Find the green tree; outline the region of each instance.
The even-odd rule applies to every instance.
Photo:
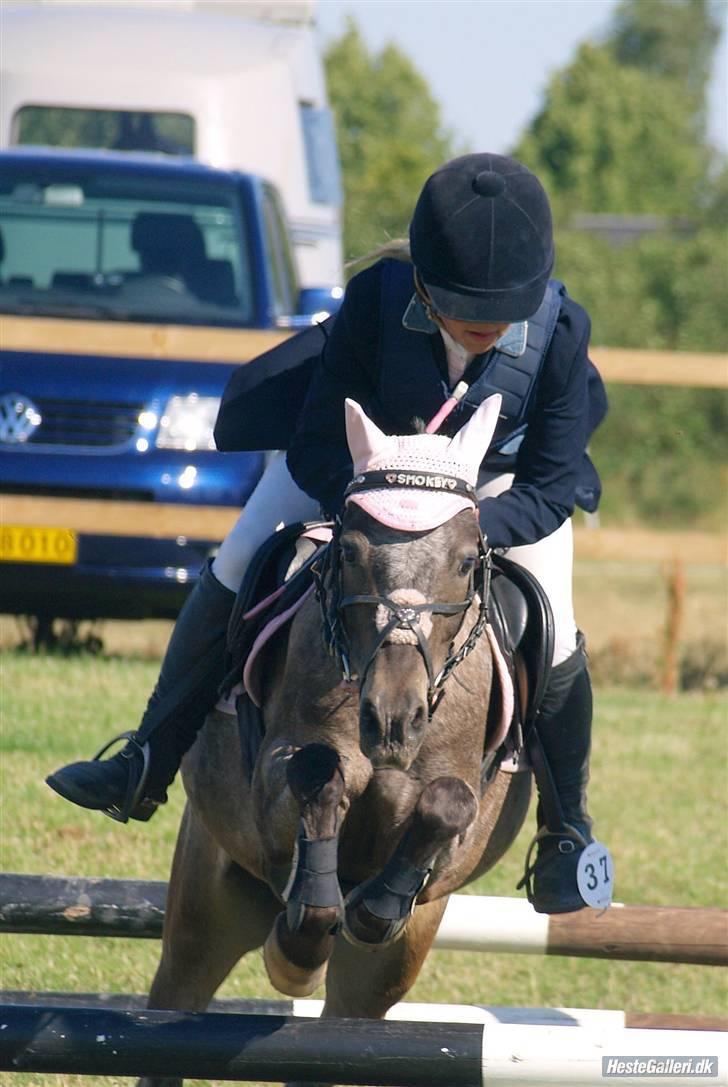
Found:
[[[705,200],[711,156],[695,124],[691,104],[674,80],[620,64],[606,47],[583,44],[571,64],[551,79],[543,105],[514,152],[539,174],[552,197],[557,215],[563,220],[578,212],[691,216]]]
[[[710,75],[711,59],[721,28],[719,15],[721,0],[622,0],[615,14],[609,41],[610,48],[618,63],[639,69],[647,74],[672,79],[693,97],[698,114],[704,116],[707,83]]]
[[[570,64],[550,80],[543,104],[514,152],[540,175],[552,197],[557,223],[557,274],[592,315],[592,343],[623,347],[719,352],[728,350],[728,167],[705,141],[705,91],[711,53],[717,38],[712,6],[705,0],[622,0],[611,33],[601,45],[583,44]],[[605,480],[604,521],[648,519],[653,526],[723,528],[725,521],[725,435],[727,426],[726,395],[716,390],[618,385],[610,388],[611,413],[592,441],[592,451]],[[658,228],[624,244],[572,227],[576,212],[651,217]],[[676,230],[677,219],[689,222],[690,230]]]
[[[454,154],[451,134],[441,125],[440,112],[426,82],[409,59],[393,45],[388,45],[378,54],[370,53],[354,21],[349,19],[344,34],[328,46],[325,57],[328,91],[335,117],[344,188],[344,243],[346,259],[356,259],[392,238],[405,235],[419,189],[430,173]]]

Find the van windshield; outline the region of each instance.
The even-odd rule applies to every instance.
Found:
[[[0,185],[0,312],[168,323],[246,326],[253,323],[254,305],[250,256],[240,239],[247,236],[231,192],[193,181],[112,174],[46,176],[41,180],[29,170],[27,175],[4,173]]]

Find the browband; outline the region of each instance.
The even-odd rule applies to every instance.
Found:
[[[354,493],[380,489],[416,489],[428,491],[439,491],[467,498],[477,507],[477,496],[475,488],[464,479],[443,473],[393,469],[366,471],[355,476],[345,491],[345,499]]]

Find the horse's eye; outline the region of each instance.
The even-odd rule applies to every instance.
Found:
[[[341,555],[342,561],[348,564],[352,564],[356,563],[358,557],[356,548],[352,544],[342,540],[341,547]]]
[[[475,566],[477,560],[475,556],[469,556],[461,561],[458,572],[460,576],[465,577],[469,576],[472,572]]]

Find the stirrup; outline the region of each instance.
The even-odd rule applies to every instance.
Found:
[[[528,901],[533,906],[534,900],[532,881],[538,864],[537,860],[531,863],[531,857],[534,849],[540,842],[549,837],[564,838],[573,844],[573,849],[563,852],[572,852],[578,848],[584,849],[590,844],[580,831],[571,824],[563,823],[561,828],[557,831],[552,831],[545,825],[540,828],[531,840],[526,856],[523,876],[516,886],[517,891],[525,888]]]
[[[129,761],[126,792],[123,800],[120,804],[101,809],[103,813],[118,822],[127,823],[131,817],[140,821],[148,821],[154,813],[161,802],[144,796],[144,789],[149,774],[150,760],[149,743],[140,744],[134,732],[128,731],[115,736],[96,753],[91,761],[100,761],[103,755],[117,742],[124,740],[134,748],[134,754],[139,753],[142,758],[142,768],[137,781],[134,780],[136,772],[131,761],[131,756],[123,752],[119,753]]]

